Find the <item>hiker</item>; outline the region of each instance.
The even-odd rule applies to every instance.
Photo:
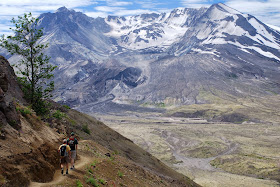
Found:
[[[66,164],[66,174],[68,174],[68,166],[69,160],[71,156],[71,148],[70,148],[68,144],[67,146],[67,140],[65,139],[64,138],[63,142],[62,146],[61,144],[58,150],[58,153],[59,151],[61,157],[60,161],[61,165],[61,173],[62,175],[64,171],[64,167]]]
[[[77,152],[77,147],[78,141],[75,137],[75,133],[73,132],[72,131],[70,138],[67,139],[67,144],[70,146],[71,150],[71,168],[69,169],[74,169],[74,162],[76,158]]]

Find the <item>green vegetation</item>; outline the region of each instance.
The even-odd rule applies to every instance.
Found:
[[[16,107],[16,110],[20,112],[21,112],[22,116],[27,117],[27,115],[30,115],[32,113],[31,110],[25,107],[24,108]]]
[[[86,134],[90,134],[91,133],[89,127],[88,129],[88,125],[83,125],[82,128],[83,132],[88,133]]]
[[[67,109],[71,109],[72,108],[67,105],[63,105],[63,107]]]
[[[99,183],[102,183],[100,184],[105,185],[107,182],[103,179],[98,179]]]
[[[120,171],[118,171],[118,176],[121,178],[123,178],[124,174]]]
[[[0,175],[0,186],[5,186],[6,182],[6,180],[4,176]]]
[[[161,102],[162,103],[156,103],[156,106],[160,108],[161,108],[165,107],[165,103]]]
[[[77,122],[69,117],[67,114],[66,116],[65,116],[67,120],[72,124],[70,125],[76,126],[77,124]]]
[[[237,79],[239,77],[234,73],[229,72],[225,74],[226,76],[230,78]]]
[[[114,150],[113,153],[113,155],[119,155],[119,151],[118,150]]]
[[[88,167],[87,171],[89,172],[87,173],[93,174],[93,170],[92,167]]]
[[[166,107],[166,104],[164,102],[156,103],[150,103],[146,102],[144,103],[139,106],[146,107],[152,106],[155,107],[162,108]]]
[[[112,163],[114,164],[115,156],[112,154],[109,158]]]
[[[43,52],[48,46],[47,44],[39,44],[40,39],[43,35],[42,28],[38,28],[39,20],[38,18],[34,18],[31,13],[27,14],[25,12],[24,16],[19,16],[17,21],[14,17],[11,22],[15,25],[15,29],[11,29],[14,31],[14,35],[12,35],[5,37],[4,34],[0,40],[1,43],[0,46],[4,48],[13,55],[16,54],[22,57],[18,63],[14,65],[17,70],[17,74],[19,74],[18,80],[22,87],[23,93],[26,100],[31,103],[32,108],[37,114],[42,115],[48,113],[48,104],[45,99],[52,97],[51,93],[54,88],[54,82],[49,80],[54,76],[51,73],[56,67],[49,64],[50,57],[46,56]]]
[[[277,160],[276,160],[259,155],[253,154],[245,154],[241,154],[229,155],[223,156],[212,161],[209,163],[214,167],[223,169],[225,171],[236,174],[246,175],[248,176],[253,175],[257,177],[262,179],[265,178],[278,179],[280,173],[279,169],[277,165]]]
[[[207,158],[219,155],[221,153],[227,149],[227,146],[222,143],[215,141],[206,141],[202,143],[195,148],[192,149],[188,151],[190,157],[199,158]]]
[[[15,120],[8,120],[9,126],[10,124],[13,128],[14,127],[19,123]]]
[[[57,119],[61,119],[66,116],[65,115],[65,114],[59,110],[57,110],[51,115]]]
[[[96,180],[92,177],[89,177],[86,181],[87,183],[93,185],[95,187],[99,187],[99,185]]]
[[[76,180],[76,186],[79,187],[83,187],[83,185],[80,180]]]
[[[97,161],[94,161],[93,164],[92,162],[90,166],[95,167],[97,163]]]

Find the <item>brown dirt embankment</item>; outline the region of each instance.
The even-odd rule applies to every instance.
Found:
[[[59,165],[58,154],[56,150],[59,142],[60,137],[58,133],[55,132],[43,123],[38,124],[36,127],[29,123],[25,118],[21,116],[21,127],[20,131],[15,130],[15,129],[8,125],[3,128],[6,132],[4,141],[2,138],[0,141],[1,152],[0,153],[0,175],[2,179],[0,184],[7,186],[28,186],[30,180],[44,182],[52,180],[52,178],[56,168],[60,166]],[[30,115],[30,119],[35,120],[35,116],[31,117]]]

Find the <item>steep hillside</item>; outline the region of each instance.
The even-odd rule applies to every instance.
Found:
[[[143,186],[153,186],[157,184],[159,186],[199,186],[184,175],[180,174],[169,168],[157,159],[130,141],[100,122],[91,117],[53,102],[48,116],[39,117],[29,108],[22,98],[22,94],[17,84],[15,75],[7,60],[2,57],[0,58],[1,68],[0,90],[1,96],[0,106],[1,124],[0,128],[1,132],[0,141],[1,148],[0,159],[0,184],[4,186],[28,186],[32,180],[32,185],[49,182],[55,182],[57,179],[55,172],[59,167],[59,157],[57,149],[63,138],[67,137],[72,131],[76,132],[81,142],[79,155],[80,159],[83,163],[79,167],[80,173],[73,172],[71,176],[75,175],[83,184],[90,183],[85,180],[85,176],[89,178],[101,176],[105,179],[119,185],[132,185],[141,186],[141,184],[146,184]],[[99,170],[87,172],[94,162]],[[76,180],[64,180],[66,186],[75,184]],[[103,154],[110,153],[110,159]]]
[[[0,143],[1,147],[0,160],[0,178],[1,176],[0,184],[6,186],[27,186],[30,180],[45,181],[51,180],[55,170],[58,166],[59,162],[56,151],[60,137],[58,133],[51,129],[38,117],[29,109],[23,105],[26,104],[22,97],[22,93],[16,81],[16,77],[8,61],[1,56],[0,59],[0,71],[1,75],[0,80],[0,92],[1,96],[0,105],[0,124],[1,136]]]

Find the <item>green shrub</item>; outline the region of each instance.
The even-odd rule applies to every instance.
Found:
[[[30,110],[27,108],[22,108],[16,107],[16,110],[21,112],[22,116],[26,117],[27,115],[32,113],[31,110]]]
[[[36,112],[37,115],[45,115],[49,113],[49,109],[51,104],[48,102],[44,100],[40,99],[38,100],[34,103],[31,105],[32,109]]]
[[[69,117],[68,115],[67,117],[66,117],[69,122],[70,122],[72,126],[76,126],[77,124],[78,123],[74,120],[70,118]]]
[[[118,150],[114,150],[116,151],[113,151],[114,156],[115,155],[119,155],[119,151]]]
[[[165,103],[161,102],[162,103],[156,103],[156,106],[159,107],[165,107]]]
[[[72,108],[67,105],[63,105],[63,107],[67,109],[71,109]]]
[[[6,181],[5,177],[0,174],[0,186],[5,186],[5,185],[7,181]]]
[[[85,181],[89,184],[93,185],[95,187],[99,187],[99,185],[96,180],[92,177],[89,178]]]
[[[118,175],[121,179],[124,175],[121,171],[118,171]]]
[[[65,114],[60,111],[61,110],[57,110],[51,115],[54,117],[58,119],[63,119],[61,118],[65,117]]]
[[[89,127],[88,129],[88,125],[84,125],[83,124],[82,129],[85,133],[90,134],[91,133]]]
[[[95,167],[97,162],[98,161],[94,161],[93,164],[92,162],[90,166]]]
[[[8,124],[13,127],[14,127],[19,123],[15,120],[8,120]]]
[[[103,179],[98,179],[99,183],[103,184],[104,186],[107,182]]]
[[[91,166],[90,168],[89,166],[88,171],[90,174],[93,174],[93,170]]]
[[[83,187],[83,185],[80,180],[76,180],[76,183],[77,187]]]

